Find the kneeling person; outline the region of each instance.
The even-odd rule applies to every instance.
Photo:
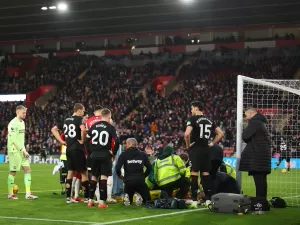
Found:
[[[108,206],[104,204],[107,199],[107,180],[108,176],[112,174],[112,152],[115,156],[119,147],[119,142],[115,127],[108,122],[111,120],[111,111],[108,109],[104,109],[101,111],[102,121],[95,124],[89,129],[88,134],[89,138],[91,139],[89,143],[89,148],[91,151],[91,169],[92,177],[90,185],[90,197],[88,207],[92,207],[94,204],[94,198],[98,180],[100,177],[99,191],[100,189],[100,199],[98,208],[107,208]]]
[[[121,154],[115,167],[116,173],[120,178],[124,180],[125,186],[125,194],[127,194],[129,198],[130,204],[132,204],[135,192],[139,193],[143,199],[143,204],[150,200],[150,195],[148,187],[145,182],[145,178],[150,174],[152,167],[148,158],[146,154],[140,151],[137,147],[138,144],[135,138],[129,138],[126,142],[126,151]],[[121,176],[121,169],[124,165],[124,177]],[[144,174],[144,165],[147,168]]]
[[[172,198],[173,189],[180,189],[176,196],[180,199],[184,199],[189,189],[189,183],[185,177],[188,170],[185,165],[182,159],[178,156],[173,154],[175,150],[170,146],[166,146],[163,150],[162,156],[159,156],[154,167],[154,175],[156,178],[156,182],[160,189],[168,193],[168,197]]]

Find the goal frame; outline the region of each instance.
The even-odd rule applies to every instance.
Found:
[[[239,185],[240,191],[241,194],[242,192],[242,174],[239,168],[242,150],[243,150],[243,142],[242,138],[243,126],[243,118],[244,110],[243,106],[244,100],[243,101],[244,93],[244,83],[246,82],[260,85],[278,89],[283,91],[287,91],[291,93],[293,93],[300,96],[300,90],[280,85],[281,84],[271,83],[273,82],[268,82],[268,80],[262,79],[256,79],[248,77],[242,75],[238,75],[237,80],[237,111],[236,132],[236,179]],[[289,81],[287,80],[275,80],[278,81]]]

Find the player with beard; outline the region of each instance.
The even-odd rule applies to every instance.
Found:
[[[84,121],[83,116],[84,116],[85,108],[82,104],[76,103],[74,107],[74,111],[73,115],[65,119],[63,127],[67,146],[66,155],[67,155],[68,173],[66,181],[66,192],[67,198],[66,202],[71,203],[75,201],[71,198],[72,182],[73,177],[75,171],[80,172],[82,179],[82,186],[85,193],[85,202],[88,202],[88,195],[89,185],[87,169],[86,164],[86,158],[83,145],[85,141],[86,137],[86,130]],[[77,201],[74,202],[77,203]]]
[[[189,152],[189,156],[192,165],[191,169],[192,185],[191,184],[192,192],[192,198],[195,202],[197,200],[198,184],[198,175],[200,170],[201,182],[205,193],[206,199],[206,204],[210,204],[211,197],[214,193],[213,183],[210,175],[211,167],[211,155],[210,148],[216,144],[221,140],[224,135],[222,131],[219,127],[215,126],[215,124],[203,114],[204,108],[203,104],[200,102],[193,102],[191,105],[192,116],[188,119],[187,126],[185,133],[185,137],[186,147]],[[213,141],[209,143],[210,138],[213,132],[217,133]]]
[[[111,111],[105,108],[101,110],[101,114],[102,120],[99,122],[91,126],[88,132],[88,136],[90,139],[90,144],[89,148],[91,151],[91,168],[92,178],[90,184],[90,196],[88,207],[94,207],[94,197],[98,180],[100,177],[100,183],[99,187],[100,191],[100,199],[98,208],[102,209],[109,207],[104,203],[107,199],[107,180],[108,176],[112,174],[112,154],[116,156],[119,146],[119,141],[115,127],[111,125]]]

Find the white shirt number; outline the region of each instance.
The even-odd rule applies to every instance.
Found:
[[[92,133],[93,137],[92,139],[92,143],[93,145],[97,145],[98,143],[103,146],[106,146],[108,143],[109,137],[109,133],[106,131],[101,131],[100,134],[97,130],[93,130]]]
[[[74,124],[70,124],[69,126],[65,124],[64,125],[64,132],[66,139],[67,137],[74,138],[76,135],[76,130],[75,130],[76,128]]]
[[[199,124],[200,130],[200,138],[203,138],[203,136],[207,139],[209,139],[211,134],[211,129],[212,125],[210,124]]]

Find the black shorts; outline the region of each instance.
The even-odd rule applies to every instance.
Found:
[[[76,171],[80,173],[82,173],[86,171],[87,169],[86,162],[86,158],[85,154],[83,150],[67,150],[66,152],[67,158],[68,170],[72,171]]]
[[[287,156],[283,157],[281,157],[279,158],[279,162],[283,162],[281,161],[286,160],[287,164],[288,162],[289,164],[291,157]]]
[[[107,157],[107,158],[96,159],[92,159],[91,162],[91,172],[93,176],[98,177],[103,176],[107,176],[107,177],[112,175],[112,161],[111,157]]]
[[[211,168],[211,156],[209,147],[204,147],[194,146],[190,148],[189,154],[189,158],[192,164],[191,169],[192,172],[198,172],[200,171],[201,173],[206,172],[210,172]]]

